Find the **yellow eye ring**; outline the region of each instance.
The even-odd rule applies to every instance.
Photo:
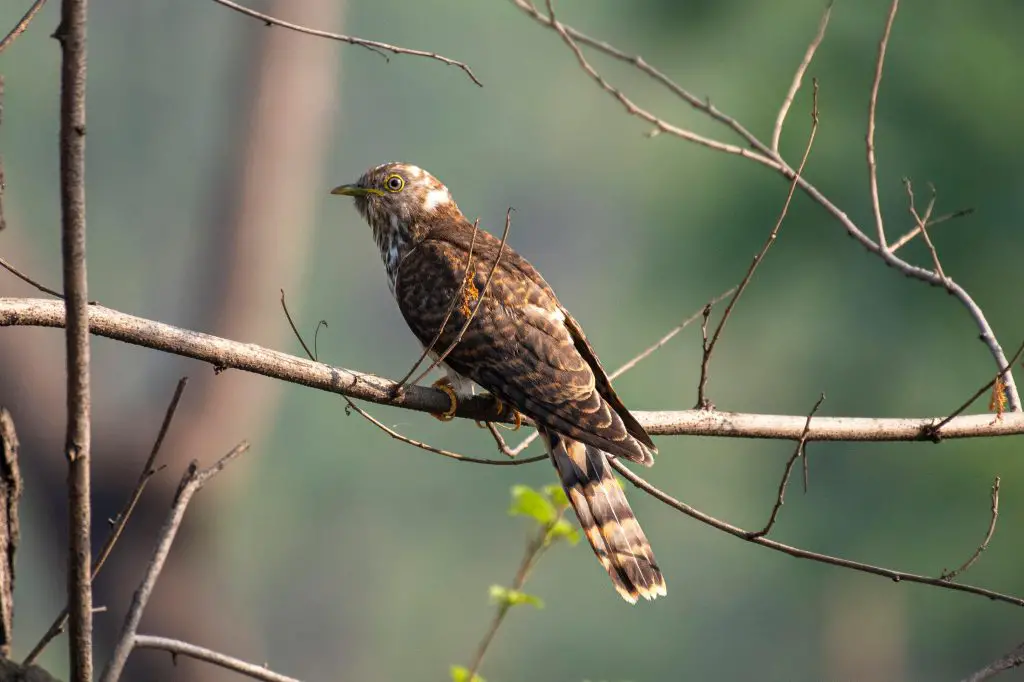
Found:
[[[384,186],[389,192],[396,193],[401,191],[405,185],[404,179],[399,174],[391,174],[385,179]]]

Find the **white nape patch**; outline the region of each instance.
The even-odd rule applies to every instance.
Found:
[[[452,199],[448,190],[443,188],[432,190],[426,194],[422,207],[424,212],[431,212],[439,205],[451,203]]]

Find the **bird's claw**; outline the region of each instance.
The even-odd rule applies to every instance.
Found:
[[[511,411],[510,415],[514,421],[514,425],[508,425],[501,423],[495,424],[502,428],[506,428],[512,431],[518,431],[522,424],[522,415],[516,410],[508,406],[498,398],[492,395],[491,397],[495,404],[496,411],[500,416],[505,416],[506,410]],[[476,419],[475,422],[478,428],[486,428],[488,422],[482,422]]]
[[[446,393],[450,400],[450,407],[445,411],[441,413],[431,413],[432,416],[443,422],[451,421],[454,417],[458,407],[458,397],[450,381],[447,377],[442,377],[433,383],[432,386]]]

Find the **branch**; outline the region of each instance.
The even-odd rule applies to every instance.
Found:
[[[876,225],[877,241],[882,250],[889,251],[884,229],[884,220],[881,211],[877,178],[877,167],[874,142],[877,102],[883,70],[886,50],[892,27],[898,8],[898,0],[892,0],[889,13],[883,34],[878,48],[874,78],[870,95],[866,138],[867,162],[872,209]]]
[[[777,156],[779,153],[779,146],[782,130],[791,105],[802,84],[803,78],[817,50],[824,38],[829,21],[833,5],[830,1],[819,23],[818,31],[806,50],[804,57],[796,71],[790,87],[779,110],[771,140],[771,149]]]
[[[0,54],[29,27],[28,26],[38,12],[39,12],[47,0],[35,0],[23,16],[21,20],[16,24],[0,42]]]
[[[18,507],[22,493],[23,485],[18,459],[19,444],[13,421],[9,412],[4,408],[0,408],[0,657],[9,659],[13,638],[13,624],[15,569],[15,557],[20,539],[20,525]]]
[[[982,310],[966,291],[950,279],[943,280],[937,274],[911,264],[896,256],[882,244],[875,243],[849,216],[803,176],[799,176],[785,160],[733,118],[718,110],[707,100],[699,99],[646,62],[639,56],[629,55],[609,44],[595,39],[540,13],[528,0],[511,1],[539,24],[556,31],[569,47],[582,68],[600,87],[624,106],[628,114],[652,124],[656,130],[718,151],[743,157],[772,169],[788,181],[795,181],[802,191],[840,223],[844,230],[868,251],[902,274],[934,286],[943,287],[967,309],[979,332],[979,338],[985,343],[997,366],[1002,369],[1007,366],[1006,357]],[[731,130],[747,144],[747,148],[714,140],[671,124],[635,104],[620,91],[605,80],[587,61],[577,43],[584,44],[618,60],[628,63],[663,86],[698,111]],[[1007,374],[1006,389],[1010,409],[1017,412],[1023,408],[1012,374]]]
[[[136,632],[143,613],[163,567],[192,496],[231,462],[249,449],[249,444],[243,441],[211,466],[200,470],[196,461],[192,462],[183,477],[174,499],[171,510],[160,532],[158,541],[143,581],[135,592],[119,638],[111,658],[103,672],[100,682],[118,682],[128,657],[136,643]]]
[[[448,58],[432,52],[401,47],[377,41],[369,40],[310,28],[284,21],[263,13],[245,7],[229,0],[212,0],[215,2],[238,12],[264,22],[267,26],[274,25],[302,33],[359,46],[381,54],[386,51],[391,53],[425,57],[439,61],[447,65],[458,67],[477,85],[483,87],[482,83],[465,63]]]
[[[967,678],[964,678],[963,682],[982,682],[996,676],[1002,672],[1024,665],[1024,642],[1002,657],[991,663]]]
[[[995,601],[999,601],[1024,607],[1024,598],[965,584],[949,582],[941,577],[932,577],[905,572],[806,550],[782,543],[743,529],[711,516],[684,503],[657,488],[630,470],[617,459],[610,458],[609,462],[621,475],[643,491],[667,505],[700,522],[739,538],[794,557],[845,568],[887,578],[895,582],[906,581],[983,596]]]
[[[274,672],[262,666],[240,660],[221,653],[178,640],[162,637],[146,635],[135,635],[135,647],[163,650],[169,652],[173,655],[183,655],[215,665],[241,674],[254,679],[269,682],[300,682],[296,679]]]
[[[70,617],[70,678],[76,682],[91,682],[93,678],[92,633],[90,467],[91,432],[90,360],[86,257],[85,166],[86,23],[87,0],[63,0],[60,24],[55,33],[62,50],[60,101],[60,180],[62,239],[63,285],[67,309],[66,339],[67,407],[66,456],[68,460],[68,503],[69,523],[68,586]]]
[[[948,572],[944,572],[940,577],[945,580],[951,581],[961,574],[969,570],[987,548],[995,532],[999,514],[999,501],[1000,477],[996,475],[991,488],[991,513],[989,525],[985,535],[982,541],[975,550],[969,559],[956,569]]]
[[[150,478],[162,468],[153,468],[187,382],[187,377],[179,380],[165,414],[164,418],[150,454],[143,466],[137,482],[128,499],[113,521],[112,528],[92,567],[91,580],[95,580],[122,534]],[[68,620],[69,608],[65,606],[38,643],[33,648],[23,662],[26,666],[32,664],[42,652],[51,640],[63,632]]]
[[[219,370],[232,368],[370,402],[429,413],[443,412],[451,403],[444,391],[411,385],[399,397],[391,395],[395,382],[374,375],[314,362],[252,344],[238,342],[122,313],[96,304],[90,308],[90,332],[100,336],[209,363]],[[652,435],[694,435],[800,441],[807,415],[752,414],[717,411],[684,410],[635,412],[638,422]],[[927,441],[940,418],[865,418],[816,416],[807,437],[807,441]],[[64,323],[63,301],[0,297],[0,327],[13,326],[61,327]],[[1006,413],[999,421],[984,413],[955,417],[942,426],[942,439],[950,439],[1018,435],[1024,433],[1024,413]],[[460,402],[457,416],[480,421],[509,421],[498,414],[493,400],[484,396]]]

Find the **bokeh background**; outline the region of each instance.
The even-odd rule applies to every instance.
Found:
[[[586,78],[565,46],[506,1],[281,0],[250,3],[286,20],[445,54],[470,64],[486,87],[433,60],[391,56],[265,26],[212,2],[94,2],[89,23],[88,194],[90,295],[117,310],[300,354],[277,301],[283,288],[304,331],[327,319],[317,345],[325,363],[400,377],[420,351],[390,298],[375,246],[351,205],[327,192],[382,160],[402,159],[424,166],[449,185],[466,214],[499,232],[507,206],[515,206],[510,242],[539,268],[584,326],[606,365],[616,367],[741,278],[783,205],[787,184],[759,166],[648,132]],[[196,498],[142,630],[184,638],[308,680],[446,680],[450,664],[467,664],[492,615],[487,586],[512,580],[528,525],[506,514],[510,486],[554,482],[548,464],[517,468],[459,465],[389,439],[333,396],[99,339],[94,342],[96,533],[128,494],[179,375],[192,377],[164,454],[167,463],[97,587],[100,664],[142,570],[180,472],[192,457],[207,463],[246,437],[253,450]],[[795,560],[708,529],[636,492],[630,495],[668,578],[668,599],[631,608],[620,602],[587,547],[558,548],[543,559],[527,587],[547,608],[515,610],[498,636],[481,671],[490,680],[957,680],[1024,639],[1024,611],[983,599]],[[857,246],[821,208],[797,194],[779,239],[732,318],[714,359],[709,395],[721,409],[802,415],[824,390],[824,415],[922,416],[948,413],[992,375],[993,364],[966,312],[947,294],[903,278]],[[895,23],[879,107],[877,139],[882,206],[893,237],[912,227],[900,178],[913,178],[920,199],[937,187],[937,214],[972,207],[975,214],[933,230],[947,272],[974,294],[1008,350],[1024,336],[1020,312],[1023,194],[1023,5],[1012,0],[983,3],[905,2]],[[813,444],[808,494],[791,489],[774,536],[802,547],[932,575],[965,561],[987,528],[991,479],[1002,475],[1001,515],[994,541],[964,581],[1023,594],[1024,467],[1018,438],[921,444]],[[824,8],[820,1],[745,2],[562,0],[560,19],[639,54],[767,139],[779,104]],[[16,653],[25,654],[63,603],[63,340],[55,330],[5,329],[0,335],[0,397],[20,426],[26,481],[17,591]],[[57,150],[59,61],[56,0],[0,59],[7,90],[0,138],[7,174],[6,218],[0,253],[45,282],[60,284]],[[806,174],[860,225],[871,225],[864,152],[867,97],[887,2],[840,3],[809,75],[820,79],[821,124]],[[663,437],[651,481],[705,511],[751,529],[764,524],[792,443]],[[616,383],[634,410],[692,407],[700,358],[699,330],[693,327]],[[477,456],[496,454],[487,432],[409,412],[373,407],[376,416],[415,438]],[[678,125],[729,136],[628,66],[595,56],[593,63],[637,101]],[[232,674],[148,650],[133,655],[132,680],[230,680]],[[796,100],[782,141],[795,164],[809,131],[809,94]],[[0,27],[13,26],[29,2],[0,2]],[[12,277],[0,275],[0,296],[38,295]],[[51,670],[66,670],[63,639],[42,660]],[[927,266],[927,251],[914,242],[907,257]]]

